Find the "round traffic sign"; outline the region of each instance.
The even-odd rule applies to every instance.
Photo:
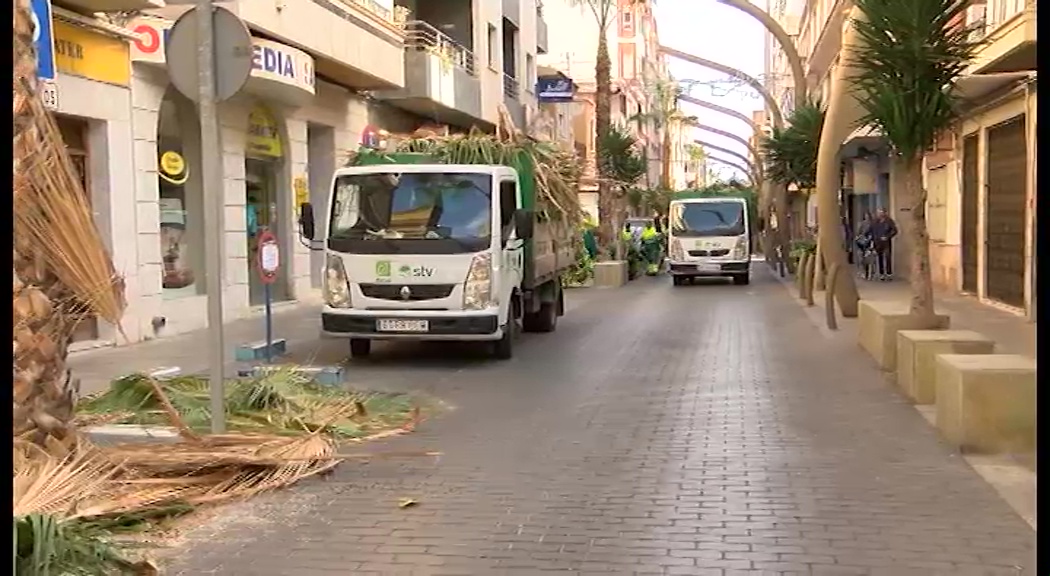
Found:
[[[223,101],[229,99],[241,89],[249,78],[253,53],[251,36],[244,22],[236,15],[227,9],[215,5],[213,16],[214,69],[215,101]],[[201,43],[198,38],[198,19],[202,12],[196,6],[178,18],[171,29],[166,48],[169,79],[178,91],[194,102],[198,102],[200,95],[198,68],[198,55]]]
[[[280,267],[280,251],[277,238],[273,233],[268,230],[264,230],[259,233],[257,243],[257,266],[261,281],[266,284],[270,284],[275,281]]]

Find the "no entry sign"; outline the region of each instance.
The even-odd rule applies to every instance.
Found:
[[[280,266],[280,251],[277,238],[272,232],[265,230],[258,235],[257,245],[258,271],[262,282],[266,284],[272,284],[276,279]]]

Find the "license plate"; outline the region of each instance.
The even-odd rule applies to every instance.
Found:
[[[698,264],[698,271],[704,273],[718,273],[722,271],[721,265],[717,264]]]
[[[426,320],[411,320],[389,319],[379,319],[376,326],[378,332],[427,332],[429,329],[429,322]]]

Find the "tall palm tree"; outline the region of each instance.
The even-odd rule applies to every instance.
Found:
[[[788,126],[783,128],[773,128],[769,136],[764,139],[761,145],[765,159],[766,175],[777,183],[786,187],[793,185],[806,197],[816,186],[816,166],[820,137],[824,121],[824,109],[816,102],[806,102],[792,110],[787,119]]]
[[[672,189],[672,132],[674,127],[690,119],[678,106],[678,97],[680,90],[676,83],[669,78],[648,77],[645,83],[646,92],[650,94],[652,99],[649,109],[635,114],[630,120],[651,126],[660,134],[662,142],[660,159],[661,165],[659,186],[664,189]]]
[[[27,0],[13,2],[14,88],[14,172],[13,201],[14,237],[13,332],[14,355],[13,367],[14,435],[28,439],[54,452],[71,449],[77,443],[73,422],[76,388],[66,367],[68,344],[78,323],[90,314],[117,325],[124,308],[123,282],[119,279],[94,223],[92,212],[53,117],[45,110],[36,85],[36,56],[33,46],[32,16]]]
[[[598,40],[595,64],[595,123],[596,127],[595,142],[601,143],[608,135],[612,127],[611,116],[611,62],[607,37],[609,26],[613,23],[617,5],[616,0],[568,0],[570,5],[585,9],[594,17],[598,31]],[[616,239],[613,221],[618,210],[615,200],[612,196],[609,181],[612,176],[603,167],[603,163],[599,160],[598,164],[599,218],[598,238],[603,247],[609,247]]]
[[[969,0],[855,0],[856,7],[862,15],[854,24],[859,42],[854,54],[854,64],[858,71],[854,78],[853,93],[862,110],[861,124],[873,126],[881,131],[891,145],[891,160],[903,186],[900,197],[905,207],[902,228],[910,251],[911,313],[922,326],[936,327],[933,291],[930,267],[929,242],[925,216],[927,193],[922,184],[922,162],[924,153],[932,148],[938,135],[951,128],[958,117],[958,107],[951,90],[955,82],[964,72],[979,44],[972,40],[972,30],[964,25]]]

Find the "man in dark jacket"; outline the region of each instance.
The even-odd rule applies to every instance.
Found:
[[[878,274],[880,280],[891,280],[893,275],[892,266],[892,241],[898,232],[897,226],[893,219],[888,216],[883,208],[879,208],[874,219],[871,223],[868,233],[872,241],[876,253]]]

